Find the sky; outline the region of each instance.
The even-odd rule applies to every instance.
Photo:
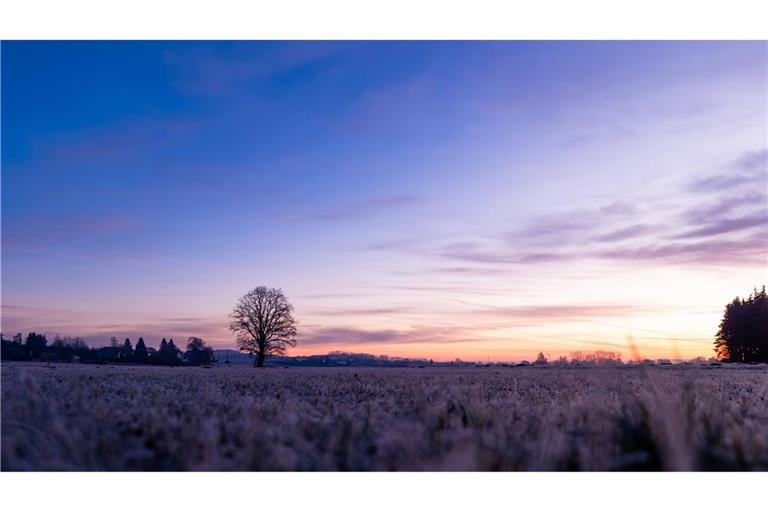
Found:
[[[611,350],[629,358],[628,339],[644,357],[709,357],[724,304],[765,284],[768,265],[768,49],[767,42],[306,42],[2,42],[2,332],[31,331],[83,337],[92,345],[106,344],[111,336],[139,338],[156,347],[160,338],[199,336],[217,348],[235,348],[227,317],[238,298],[256,286],[280,287],[295,306],[299,343],[288,355],[313,354],[337,350],[437,359],[530,360],[540,351],[553,358],[576,351]]]

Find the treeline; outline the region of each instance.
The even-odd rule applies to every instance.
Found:
[[[110,346],[90,348],[81,337],[62,337],[57,335],[51,344],[44,333],[29,332],[25,339],[19,332],[9,340],[0,334],[2,341],[2,359],[17,361],[47,361],[97,363],[123,363],[177,366],[186,364],[197,365],[209,364],[215,361],[213,349],[205,344],[201,338],[190,337],[184,352],[176,346],[173,340],[162,339],[159,348],[149,347],[141,336],[137,341],[135,348],[128,337],[122,344],[113,336],[110,341]]]

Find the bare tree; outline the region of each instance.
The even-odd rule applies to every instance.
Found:
[[[292,347],[296,345],[296,322],[293,316],[293,307],[288,301],[281,289],[269,288],[261,286],[252,290],[239,299],[232,312],[230,329],[235,333],[238,347],[241,351],[256,355],[255,365],[263,368],[266,355],[281,355],[285,353],[287,345]]]

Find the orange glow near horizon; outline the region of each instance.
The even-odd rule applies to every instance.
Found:
[[[2,267],[2,328],[5,335],[30,331],[84,337],[90,345],[108,344],[111,336],[157,345],[164,336],[183,346],[194,335],[219,348],[235,348],[227,317],[238,298],[256,286],[281,288],[294,307],[300,335],[290,355],[345,351],[446,360],[509,361],[608,349],[629,358],[629,337],[645,358],[710,357],[724,305],[766,283],[768,263],[768,46],[762,41],[591,41],[360,42],[356,41],[3,42]]]

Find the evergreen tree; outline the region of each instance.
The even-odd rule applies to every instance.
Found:
[[[153,354],[152,361],[155,364],[165,364],[164,361],[165,354],[167,353],[168,341],[164,338],[161,339],[160,345],[157,351]]]
[[[179,355],[180,357],[181,350],[177,348],[172,338],[171,338],[168,344],[168,353],[167,357],[168,361],[168,364],[175,365],[180,362]]]
[[[754,289],[752,294],[744,299],[737,297],[730,303],[726,305],[723,317],[720,323],[715,342],[715,349],[718,359],[731,362],[768,362],[768,296],[764,285],[761,290]]]
[[[137,362],[144,363],[148,361],[149,357],[147,349],[144,341],[142,337],[140,337],[137,342],[134,354],[134,358]]]
[[[124,361],[128,361],[132,360],[133,356],[133,348],[129,338],[126,338],[120,352],[120,359]]]

